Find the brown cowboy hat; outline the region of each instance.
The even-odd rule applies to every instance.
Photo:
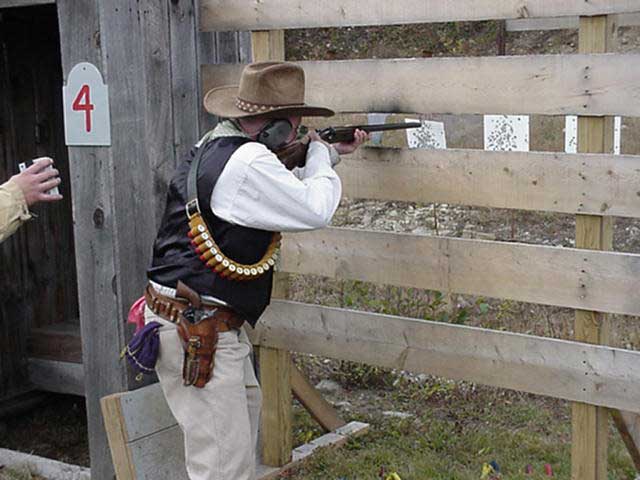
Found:
[[[284,62],[260,62],[250,64],[245,67],[242,73],[239,85],[217,87],[207,92],[204,99],[204,106],[209,113],[226,118],[237,118],[260,115],[269,116],[281,115],[294,116],[334,116],[334,111],[323,107],[311,106],[304,104],[305,81],[303,68],[295,64]]]

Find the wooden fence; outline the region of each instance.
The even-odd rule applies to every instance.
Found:
[[[363,150],[339,166],[346,196],[393,200],[452,203],[477,206],[576,213],[576,249],[333,228],[321,231],[285,236],[281,268],[284,273],[302,273],[577,308],[574,342],[276,300],[254,332],[254,343],[260,347],[261,371],[265,399],[263,432],[272,446],[265,454],[265,462],[284,464],[290,457],[290,350],[438,375],[572,400],[573,404],[572,479],[602,480],[606,479],[607,423],[610,408],[638,467],[640,462],[633,428],[640,412],[640,390],[637,386],[640,353],[608,347],[606,312],[640,315],[640,301],[634,296],[640,287],[640,255],[599,251],[612,249],[612,216],[640,217],[640,157],[611,155],[611,115],[639,116],[640,55],[611,53],[613,15],[640,12],[639,1],[518,1],[427,0],[369,1],[366,8],[354,0],[303,2],[299,0],[266,0],[259,2],[207,0],[201,1],[201,30],[251,30],[255,60],[283,59],[283,29],[499,19],[580,17],[579,55],[475,58],[381,59],[314,62],[300,62],[307,74],[308,103],[326,105],[340,112],[362,112],[579,115],[579,154],[511,153],[453,150],[447,151]],[[201,80],[204,89],[237,81],[241,65],[203,65]],[[278,283],[279,297],[286,293],[286,277]]]
[[[637,157],[611,155],[610,115],[638,116],[640,68],[637,55],[609,54],[613,17],[640,13],[640,0],[498,0],[369,0],[365,8],[354,0],[307,2],[300,0],[165,0],[158,2],[74,0],[4,0],[2,7],[55,4],[59,26],[63,78],[78,62],[91,61],[102,72],[110,92],[112,143],[110,147],[68,147],[82,350],[77,346],[78,332],[54,332],[76,346],[65,361],[47,364],[36,382],[87,396],[92,476],[100,480],[114,477],[98,399],[136,386],[117,357],[131,331],[125,326],[126,311],[145,286],[145,274],[171,171],[211,120],[201,110],[200,92],[215,85],[237,82],[241,66],[205,64],[249,61],[247,35],[233,32],[249,31],[254,60],[284,59],[284,29],[496,19],[506,20],[580,17],[580,54],[555,56],[318,62],[302,62],[308,76],[308,102],[328,105],[341,112],[579,114],[579,154],[508,153],[453,150],[443,152],[369,149],[343,161],[339,168],[347,196],[572,213],[577,215],[576,249],[336,229],[285,237],[281,274],[276,281],[275,300],[253,337],[260,352],[264,406],[265,464],[282,465],[291,457],[291,391],[331,429],[342,423],[292,366],[287,349],[470,380],[574,401],[574,479],[606,479],[606,423],[609,407],[639,467],[637,444],[640,353],[607,347],[605,311],[639,315],[640,303],[633,297],[638,288],[639,255],[597,251],[611,249],[612,216],[640,217]],[[576,307],[576,342],[571,342],[287,302],[287,273],[305,273]],[[370,269],[372,259],[383,263],[384,269]]]

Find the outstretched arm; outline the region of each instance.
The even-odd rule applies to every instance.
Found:
[[[0,186],[0,242],[2,242],[16,231],[22,223],[31,218],[28,207],[38,202],[49,202],[62,199],[62,195],[52,195],[45,193],[60,184],[57,169],[45,170],[54,163],[49,157],[41,161],[37,162],[19,174],[14,175],[11,179]]]

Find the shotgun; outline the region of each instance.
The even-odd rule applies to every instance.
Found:
[[[368,133],[393,130],[417,128],[421,127],[421,122],[408,122],[404,123],[377,124],[329,127],[322,129],[316,130],[320,137],[322,139],[328,143],[351,142],[354,140],[354,134],[357,129],[362,130]],[[290,170],[296,167],[302,167],[305,165],[308,148],[310,141],[308,135],[303,135],[302,137],[275,152],[275,153],[284,165]]]

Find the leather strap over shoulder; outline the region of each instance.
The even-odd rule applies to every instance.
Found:
[[[197,183],[199,166],[205,149],[206,143],[203,142],[197,149],[195,156],[190,167],[187,179],[187,200],[186,209],[188,218],[190,218],[197,213],[200,213],[200,209],[198,199]]]

